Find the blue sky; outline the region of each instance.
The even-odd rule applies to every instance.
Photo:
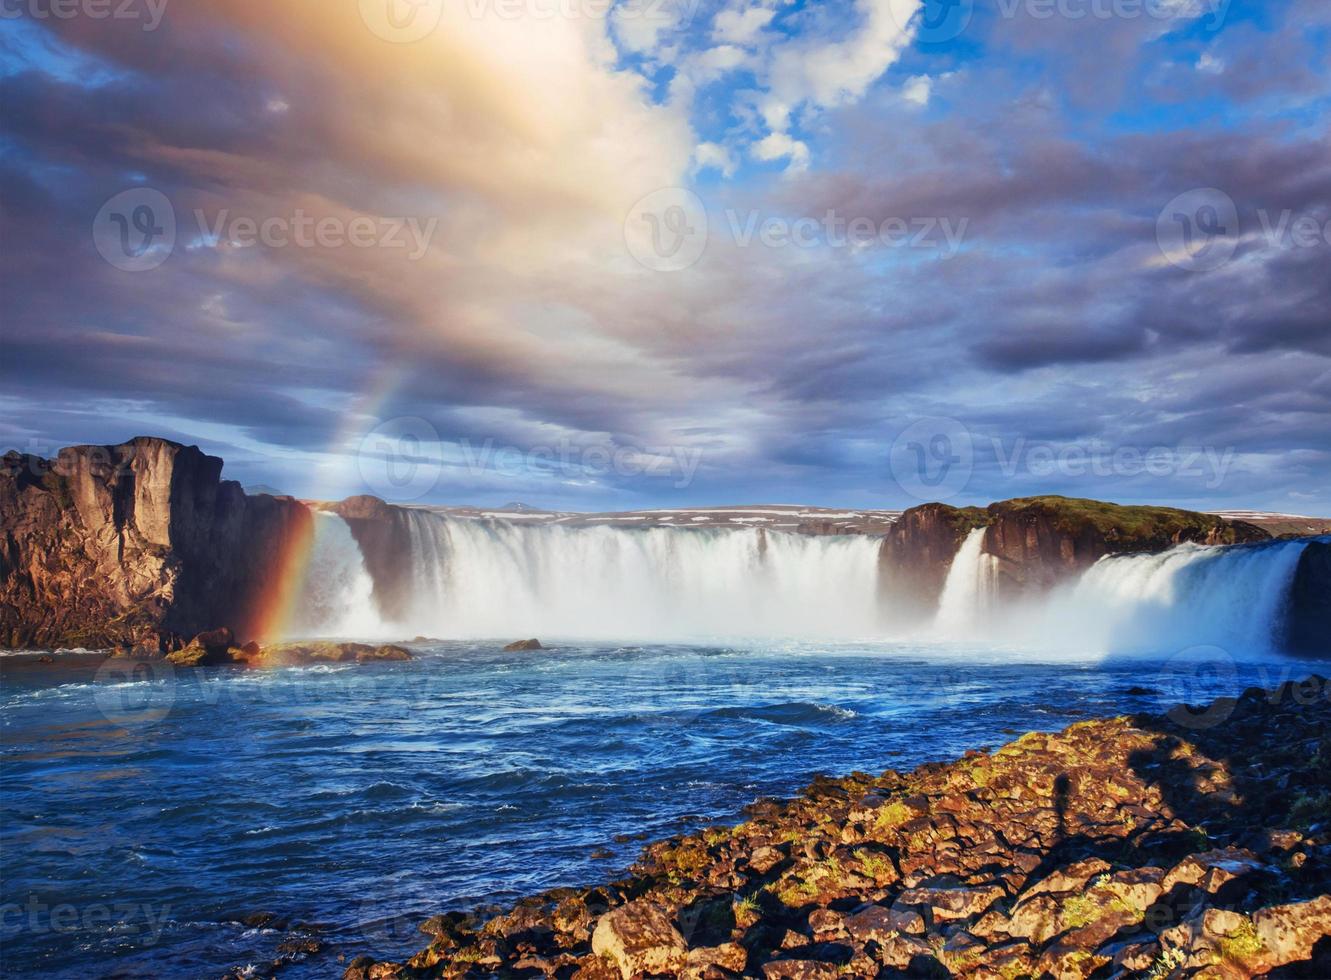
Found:
[[[898,508],[935,496],[963,504],[1043,492],[1199,507],[1331,514],[1331,155],[1328,151],[1331,9],[1321,0],[863,0],[848,3],[646,0],[606,8],[594,0],[487,0],[356,3],[134,0],[106,19],[85,3],[63,18],[31,0],[0,22],[5,300],[1,442],[27,452],[160,433],[223,455],[230,477],[317,497],[372,491],[393,499],[491,505],[513,500],[586,511],[755,501]]]

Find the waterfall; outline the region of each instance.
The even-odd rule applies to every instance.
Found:
[[[997,559],[983,551],[986,528],[976,528],[970,532],[952,562],[943,588],[935,621],[935,632],[946,637],[963,636],[978,625],[987,621],[993,611],[996,588]]]
[[[404,509],[401,611],[388,623],[375,603],[371,578],[347,523],[334,514],[319,513],[304,583],[287,633],[302,636],[429,636],[488,639],[526,637],[669,641],[714,637],[777,637],[814,640],[912,638],[895,627],[878,591],[879,536],[817,536],[748,527],[714,528],[583,526],[458,518],[420,509]],[[920,640],[952,640],[1073,655],[1172,654],[1197,646],[1217,646],[1234,655],[1264,655],[1280,648],[1293,576],[1306,542],[1296,540],[1227,547],[1182,544],[1160,554],[1108,557],[1047,594],[997,602],[998,559],[984,552],[985,531],[969,533],[950,566],[932,626]]]
[[[413,580],[406,631],[454,637],[497,637],[531,635],[625,639],[670,639],[706,636],[866,637],[879,631],[876,584],[879,538],[865,535],[813,536],[749,528],[719,529],[571,527],[457,519],[415,509],[408,512]]]
[[[1177,652],[1200,646],[1216,646],[1235,656],[1269,654],[1280,649],[1290,587],[1306,541],[1278,541],[1254,545],[1216,547],[1182,544],[1160,554],[1102,558],[1075,582],[1052,593],[1036,621],[1046,643],[1077,646],[1099,653]]]
[[[347,524],[339,515],[317,511],[314,515],[314,532],[300,590],[286,630],[287,634],[294,637],[363,637],[384,633],[384,628],[372,597],[373,582],[365,567],[361,551]]]

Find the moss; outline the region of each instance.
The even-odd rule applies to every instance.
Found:
[[[879,808],[875,822],[875,827],[879,830],[890,830],[905,823],[914,817],[914,811],[899,801],[891,803]]]
[[[993,504],[987,510],[992,520],[1007,515],[1040,514],[1050,519],[1057,530],[1072,535],[1094,533],[1109,542],[1113,551],[1129,551],[1166,545],[1176,540],[1201,539],[1213,534],[1224,543],[1233,543],[1241,538],[1232,527],[1216,516],[1167,507],[1122,505],[1087,499],[1048,495],[1015,499]]]
[[[1180,967],[1186,960],[1186,956],[1180,948],[1170,947],[1162,950],[1145,974],[1147,980],[1162,980]]]
[[[819,888],[811,881],[803,881],[787,878],[768,887],[769,891],[784,905],[790,908],[796,909],[808,904],[810,900],[818,894]]]
[[[1100,909],[1099,905],[1087,895],[1071,895],[1063,901],[1060,910],[1060,923],[1066,928],[1079,928],[1097,920]]]
[[[756,897],[752,895],[745,895],[734,901],[733,906],[734,910],[737,915],[757,914],[760,907]]]
[[[859,862],[863,870],[872,878],[876,880],[887,877],[893,873],[894,869],[890,860],[884,855],[863,849],[855,851],[854,856]]]
[[[1219,958],[1236,964],[1243,964],[1262,953],[1265,947],[1252,922],[1246,918],[1240,926],[1221,940],[1218,949]]]

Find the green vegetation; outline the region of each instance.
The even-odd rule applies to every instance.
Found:
[[[1252,922],[1245,918],[1240,926],[1221,940],[1218,952],[1220,959],[1240,964],[1260,954],[1264,949],[1264,945]]]
[[[895,869],[887,856],[865,849],[859,849],[853,853],[866,874],[876,880],[889,877]]]
[[[1008,500],[991,505],[988,510],[991,520],[1004,515],[1023,515],[1034,512],[1048,517],[1057,530],[1074,535],[1092,532],[1124,550],[1162,547],[1176,540],[1204,538],[1214,531],[1223,543],[1232,543],[1243,538],[1221,519],[1211,515],[1166,507],[1122,505],[1095,500],[1049,495]]]
[[[899,801],[882,806],[878,811],[874,826],[881,831],[893,829],[907,822],[915,816],[914,810]]]
[[[1060,924],[1067,928],[1079,928],[1097,920],[1100,909],[1098,904],[1088,895],[1071,895],[1062,902],[1060,913]]]
[[[1169,947],[1162,950],[1145,975],[1148,980],[1162,980],[1183,964],[1187,957],[1179,947]]]

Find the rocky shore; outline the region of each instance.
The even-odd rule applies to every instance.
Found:
[[[510,909],[439,915],[421,926],[433,941],[405,964],[356,958],[345,968],[345,980],[501,976],[625,980],[647,976],[798,978],[911,976],[1021,978],[1331,977],[1331,692],[1327,680],[1312,679],[1199,707],[1079,723],[1057,734],[1028,734],[1001,748],[903,772],[818,779],[797,800],[756,802],[740,826],[718,826],[648,846],[625,879],[595,888],[556,890],[526,899]]]

